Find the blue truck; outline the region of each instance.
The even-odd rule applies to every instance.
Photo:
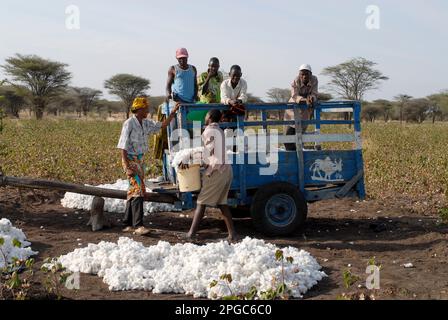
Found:
[[[229,194],[229,204],[235,216],[247,215],[251,217],[255,228],[262,233],[272,236],[291,234],[304,225],[308,211],[308,203],[324,200],[350,197],[365,198],[365,192],[361,132],[361,103],[357,101],[331,101],[318,103],[314,107],[314,119],[302,121],[300,109],[306,108],[306,105],[291,103],[268,103],[246,104],[246,115],[238,116],[236,122],[220,123],[221,128],[232,128],[241,134],[234,139],[240,142],[237,152],[231,152],[234,177]],[[163,157],[163,170],[165,183],[159,184],[154,191],[175,193],[181,201],[177,205],[183,210],[194,209],[197,193],[180,193],[176,187],[177,181],[175,169],[171,166],[170,161],[175,146],[170,138]],[[188,120],[188,113],[213,109],[228,110],[228,106],[220,104],[181,104],[178,116],[167,129],[169,138],[176,129],[182,128],[190,132],[194,129],[193,122]],[[295,127],[295,135],[287,135],[283,133],[276,135],[266,134],[268,148],[262,152],[250,151],[259,138],[257,132],[270,133],[286,126]],[[337,113],[350,111],[353,115],[353,120],[327,119],[322,114]],[[283,120],[282,114],[287,110],[293,110],[295,120]],[[283,147],[286,143],[295,144],[295,150],[288,151]],[[330,127],[332,133],[321,133],[325,126]],[[332,144],[345,146],[343,148],[331,148]],[[303,126],[309,126],[309,131],[302,133]],[[164,107],[169,111],[169,104]],[[165,185],[175,186],[170,188]]]

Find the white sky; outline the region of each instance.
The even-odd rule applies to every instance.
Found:
[[[392,99],[396,94],[406,93],[416,97],[428,95],[448,88],[447,74],[448,70],[448,2],[444,0],[420,1],[388,0],[366,1],[362,0],[320,1],[275,0],[179,1],[131,1],[42,0],[38,1],[0,0],[0,65],[8,57],[16,53],[33,54],[67,63],[73,75],[72,85],[93,87],[105,91],[103,87],[104,80],[118,73],[131,73],[151,79],[151,95],[163,95],[168,67],[176,62],[174,54],[177,47],[184,46],[190,51],[190,63],[196,66],[200,72],[205,71],[209,58],[215,56],[220,58],[222,67],[227,71],[232,64],[241,65],[251,93],[265,98],[265,92],[272,87],[288,88],[297,73],[300,64],[309,62],[320,81],[320,90],[325,92],[327,79],[319,74],[324,67],[337,64],[354,57],[362,56],[379,63],[378,68],[391,78],[380,89],[367,95],[368,100],[380,98]],[[364,24],[367,18],[366,7],[372,4],[380,8],[380,30],[368,30]],[[65,10],[68,5],[76,5],[80,10],[80,30],[68,30],[65,25],[67,16]]]

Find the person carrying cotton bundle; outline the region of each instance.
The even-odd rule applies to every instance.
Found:
[[[213,109],[208,112],[205,119],[206,127],[202,135],[202,140],[204,145],[202,149],[202,157],[205,167],[205,171],[202,178],[202,187],[197,199],[197,206],[194,215],[191,227],[188,233],[180,235],[181,240],[194,240],[201,221],[205,213],[206,207],[217,207],[221,210],[228,232],[228,240],[232,242],[237,240],[237,235],[233,224],[231,212],[227,203],[227,199],[233,178],[232,166],[226,161],[225,142],[225,138],[223,130],[219,126],[219,122],[222,116],[219,110]],[[188,167],[188,159],[181,161],[180,168],[184,169]]]

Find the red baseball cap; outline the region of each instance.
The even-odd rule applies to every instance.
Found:
[[[180,48],[176,50],[176,56],[177,60],[178,58],[182,58],[184,57],[188,58],[188,52],[186,48]]]

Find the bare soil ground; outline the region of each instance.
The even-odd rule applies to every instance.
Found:
[[[378,200],[360,201],[345,199],[321,202],[310,204],[308,219],[304,229],[291,237],[268,238],[253,230],[250,219],[236,219],[236,228],[240,235],[261,238],[280,246],[293,246],[309,251],[319,262],[328,276],[305,295],[304,299],[336,299],[343,294],[356,298],[362,293],[374,295],[375,299],[448,299],[448,226],[439,222],[436,216],[426,216],[409,211],[405,200],[386,203]],[[35,261],[38,268],[46,257],[56,257],[91,243],[97,243],[102,240],[116,242],[122,234],[119,222],[120,215],[108,214],[117,226],[95,233],[86,225],[89,218],[88,212],[63,208],[60,203],[61,194],[36,191],[37,199],[30,191],[22,191],[21,197],[17,189],[5,188],[0,190],[0,216],[10,219],[14,225],[22,229],[32,243],[32,249],[40,252]],[[64,289],[63,296],[68,299],[191,299],[187,296],[166,294],[158,295],[142,291],[110,292],[99,276],[81,275],[81,289],[76,292]],[[155,244],[160,240],[177,243],[176,233],[188,230],[193,212],[186,212],[186,217],[180,217],[178,213],[159,213],[146,218],[145,223],[155,231],[148,237],[131,236],[147,245]],[[217,212],[211,209],[203,222],[200,237],[202,243],[226,236],[225,227]],[[365,287],[365,270],[371,257],[381,266],[380,290],[369,291]],[[35,287],[31,298],[42,299],[48,298],[41,285],[45,278],[44,274],[37,270]],[[348,289],[344,286],[343,273],[348,268],[362,279]],[[412,263],[415,268],[404,268],[404,263]]]

